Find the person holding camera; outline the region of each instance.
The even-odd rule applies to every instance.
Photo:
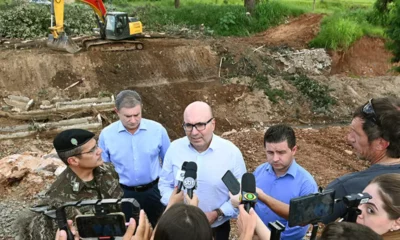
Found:
[[[157,186],[161,169],[166,151],[170,145],[170,140],[166,129],[159,123],[148,119],[142,118],[142,110],[143,106],[141,97],[136,91],[128,90],[123,90],[117,96],[115,102],[115,111],[119,117],[119,121],[113,123],[102,130],[99,139],[99,145],[103,150],[102,156],[105,162],[111,162],[115,167],[120,177],[120,185],[124,192],[124,198],[135,198],[145,211],[153,227],[164,210],[164,205],[160,202],[161,196]],[[130,211],[122,206],[127,219],[131,217]]]
[[[178,193],[177,188],[174,188],[165,211],[159,220],[153,232],[153,230],[145,213],[144,210],[140,210],[139,225],[136,230],[137,224],[133,218],[130,219],[128,228],[127,228],[122,240],[173,240],[180,239],[203,240],[213,240],[213,233],[207,218],[203,211],[198,208],[199,201],[195,192],[191,199],[188,195],[184,196],[183,190]],[[74,236],[74,240],[79,240],[80,238],[79,233],[72,224],[72,220],[68,220],[68,228]],[[67,240],[67,235],[66,231],[58,229],[55,240]],[[185,199],[186,204],[183,203]]]
[[[340,199],[347,195],[355,193],[361,193],[370,181],[377,176],[387,173],[400,173],[400,98],[384,97],[386,98],[377,98],[371,99],[366,103],[355,110],[350,127],[350,131],[347,137],[348,142],[353,148],[359,158],[370,162],[371,166],[366,170],[345,175],[334,180],[325,188],[335,190],[335,198]],[[333,213],[322,220],[326,224],[344,216],[347,212],[346,205],[342,202],[335,204]]]
[[[94,138],[95,134],[86,130],[80,129],[70,129],[59,133],[54,139],[53,144],[59,157],[68,167],[59,175],[46,194],[46,198],[43,202],[44,205],[49,205],[56,208],[67,202],[88,199],[122,198],[123,192],[119,185],[119,177],[112,164],[104,163],[101,157],[102,150],[98,146]],[[26,213],[28,217],[18,220],[20,230],[19,239],[30,239],[34,240],[38,239],[45,240],[49,239],[53,240],[56,227],[56,222],[43,214]],[[67,217],[72,218],[78,214],[76,210],[81,214],[92,213],[94,209],[90,207],[83,207],[73,210],[70,207],[67,213]]]
[[[291,127],[284,125],[276,125],[267,129],[264,138],[264,145],[266,153],[267,162],[259,166],[254,172],[256,182],[258,197],[258,201],[255,206],[256,213],[267,226],[269,222],[273,222],[277,220],[287,226],[289,215],[289,204],[291,199],[318,192],[318,187],[312,175],[295,161],[294,156],[297,150],[295,133]],[[281,240],[291,240],[302,239],[308,230],[308,226],[300,227],[290,227],[286,226],[286,230],[281,233]]]
[[[356,222],[359,224],[365,225],[369,227],[377,233],[383,236],[384,240],[400,239],[400,173],[392,173],[390,174],[383,174],[373,179],[363,191],[371,195],[372,197],[368,202],[360,204],[359,207],[361,213],[358,217]]]

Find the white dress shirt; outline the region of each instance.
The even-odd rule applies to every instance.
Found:
[[[197,163],[197,189],[194,191],[197,195],[199,199],[199,208],[205,212],[209,212],[219,208],[221,209],[225,216],[222,220],[214,222],[211,227],[216,227],[233,217],[237,217],[238,211],[231,205],[228,188],[224,184],[221,179],[225,173],[229,170],[233,173],[236,178],[241,179],[242,175],[246,172],[246,167],[240,150],[231,142],[214,134],[209,148],[200,154],[190,143],[187,137],[180,138],[172,142],[165,156],[158,186],[162,197],[161,202],[165,205],[167,205],[174,188],[177,184],[176,176],[179,170],[181,170],[184,161]]]

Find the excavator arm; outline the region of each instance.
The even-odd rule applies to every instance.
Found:
[[[80,50],[78,46],[67,36],[64,30],[64,0],[52,0],[51,12],[52,18],[51,24],[49,37],[47,42],[47,46],[53,49],[62,51],[66,51],[71,53],[75,53]],[[99,27],[105,23],[105,18],[107,11],[102,0],[80,0],[81,2],[89,5],[93,9],[97,16],[99,23]]]

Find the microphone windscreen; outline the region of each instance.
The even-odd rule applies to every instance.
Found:
[[[182,165],[182,166],[181,170],[185,171],[186,169],[187,163],[189,162],[185,161]]]
[[[193,177],[191,178],[195,179],[197,178],[197,164],[194,162],[188,162],[186,166],[185,178],[189,177]]]
[[[242,185],[242,190],[243,192],[252,193],[256,193],[256,187],[255,178],[253,174],[251,173],[246,173],[242,176],[241,187]]]

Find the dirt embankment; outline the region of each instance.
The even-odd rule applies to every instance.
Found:
[[[392,95],[399,96],[400,90],[400,77],[388,74],[390,53],[385,50],[381,39],[363,38],[345,53],[331,53],[333,58],[331,74],[309,76],[320,84],[326,85],[332,90],[328,93],[337,103],[324,112],[314,111],[312,98],[307,97],[285,78],[282,69],[282,64],[272,56],[281,49],[306,47],[309,41],[317,34],[322,16],[309,14],[292,20],[285,24],[248,38],[231,38],[199,40],[169,39],[145,40],[145,51],[108,53],[100,52],[83,52],[75,55],[53,52],[45,48],[36,49],[14,50],[0,48],[0,97],[5,97],[9,94],[24,95],[35,100],[38,106],[42,100],[48,100],[56,96],[63,96],[74,98],[91,97],[107,93],[115,94],[124,89],[135,89],[142,95],[144,103],[144,117],[156,120],[166,127],[171,138],[175,139],[184,135],[181,127],[183,110],[191,102],[197,100],[205,101],[212,106],[217,122],[217,135],[234,129],[239,132],[225,136],[240,148],[245,158],[248,169],[250,172],[266,160],[262,144],[264,128],[274,123],[283,122],[294,125],[343,121],[348,122],[354,108],[372,97]],[[331,180],[346,173],[360,170],[366,167],[365,163],[356,159],[343,139],[348,129],[339,127],[330,127],[322,130],[297,129],[299,150],[296,156],[297,161],[313,174],[319,184],[324,186]],[[21,139],[17,140],[0,141],[0,157],[11,154],[28,151],[37,152],[49,152],[52,146],[51,139]],[[48,185],[52,179],[42,185],[34,185],[23,181],[4,188],[2,196],[10,201],[26,201],[28,205],[34,201],[34,196]],[[282,90],[286,95],[274,102],[265,95],[264,90],[255,88],[254,81],[258,71],[262,72],[272,90]],[[8,125],[26,124],[31,121],[21,121],[0,117],[0,127]],[[67,90],[62,90],[78,81],[82,82]],[[0,230],[0,238],[4,236]]]

